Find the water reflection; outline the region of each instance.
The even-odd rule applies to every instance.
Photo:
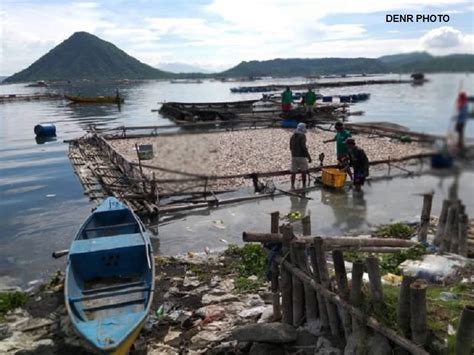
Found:
[[[290,213],[297,212],[301,213],[301,218],[305,217],[305,216],[310,214],[311,210],[308,210],[307,212],[309,199],[307,197],[306,199],[306,194],[302,194],[301,197],[294,196],[290,196]],[[302,234],[303,232],[301,223],[295,223],[293,224],[294,232],[297,234]]]
[[[357,191],[353,190],[349,191],[342,189],[338,190],[334,189],[321,188],[321,199],[322,203],[330,207],[334,214],[335,219],[332,225],[332,227],[338,230],[359,230],[366,226],[367,216],[367,201],[365,200],[364,191]]]
[[[57,140],[57,138],[56,136],[52,137],[49,137],[37,136],[36,135],[35,140],[38,145],[44,144],[49,142],[53,142]]]

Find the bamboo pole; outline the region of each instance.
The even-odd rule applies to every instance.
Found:
[[[289,324],[293,323],[292,291],[292,276],[290,271],[286,268],[281,268],[281,282],[282,304],[282,319],[283,323]],[[293,236],[292,227],[288,225],[283,225],[281,229],[283,236],[282,254],[285,259],[290,259],[289,255],[290,251],[290,243]]]
[[[412,340],[417,344],[424,346],[426,342],[427,336],[427,318],[426,301],[426,297],[427,281],[420,279],[418,279],[410,285],[410,319]]]
[[[327,266],[325,249],[324,248],[324,240],[320,237],[314,237],[314,247],[316,255],[316,259],[322,286],[331,291],[330,281]],[[329,324],[332,336],[340,336],[338,317],[336,305],[326,298],[326,304]]]
[[[320,291],[316,290],[317,303],[319,316],[321,323],[322,328],[327,329],[329,328],[329,323],[327,311],[326,302],[323,296]],[[318,267],[317,258],[315,248],[310,246],[309,248],[309,252],[313,274],[313,281],[319,285],[321,284],[321,279]]]
[[[281,311],[280,295],[279,286],[280,288],[279,275],[280,273],[278,263],[273,259],[271,266],[271,271],[272,275],[271,282],[272,295],[273,315],[273,321],[278,321],[282,318]],[[278,233],[279,227],[279,215],[280,215],[278,211],[271,213],[271,233]]]
[[[349,289],[348,285],[346,269],[345,268],[343,252],[339,250],[333,250],[332,253],[333,260],[335,272],[335,277],[338,289],[338,293],[344,301],[349,301]],[[341,312],[342,323],[346,339],[347,339],[351,333],[351,318],[349,314],[343,309]]]
[[[410,286],[416,279],[414,276],[404,275],[402,281],[400,289],[397,307],[397,321],[398,327],[402,332],[405,337],[410,337],[411,330],[410,315],[411,310],[410,295]]]
[[[318,317],[318,305],[317,296],[314,290],[308,285],[304,282],[304,291],[306,311],[307,322],[316,321]],[[310,274],[310,270],[305,246],[298,246],[300,265],[302,270],[309,274]],[[308,215],[302,218],[302,225],[303,235],[307,236],[311,235],[311,217]]]
[[[296,275],[292,274],[292,294],[293,316],[293,321],[292,323],[296,328],[300,326],[303,322],[305,314],[305,306],[304,291],[304,287],[302,282]],[[291,262],[294,267],[299,267],[298,246],[292,243],[290,245]]]
[[[447,199],[446,198],[443,202],[441,212],[438,223],[437,227],[436,236],[435,234],[434,244],[439,247],[442,246],[444,237],[444,233],[446,226],[448,214],[448,211],[451,204],[451,201]]]
[[[459,255],[466,257],[467,257],[468,251],[468,238],[469,220],[467,214],[466,215],[465,213],[460,216],[459,221],[458,233],[459,245],[458,252],[459,250]]]
[[[337,236],[335,237],[327,237],[323,238],[325,246],[326,247],[335,249],[341,247],[408,247],[406,248],[419,244],[412,241],[393,238],[358,238],[347,236]],[[243,242],[260,242],[264,243],[269,242],[282,242],[282,234],[243,232]],[[309,244],[310,245],[314,243],[314,238],[303,236],[297,236],[294,242],[295,243]]]
[[[312,288],[320,293],[325,298],[339,305],[345,309],[358,319],[366,323],[366,325],[388,338],[398,345],[416,355],[428,355],[430,354],[411,341],[399,335],[394,331],[385,326],[372,317],[368,316],[363,312],[343,300],[337,295],[320,284],[300,270],[291,266],[285,259],[277,255],[276,260],[285,268],[296,274],[302,281],[310,284]]]
[[[457,202],[453,202],[449,208],[448,210],[447,221],[443,235],[443,242],[441,250],[444,252],[449,252],[451,247],[452,237],[452,231],[456,220],[457,208]]]
[[[374,256],[369,256],[366,260],[366,264],[369,277],[369,284],[372,298],[375,308],[381,310],[383,306],[384,302],[383,297],[383,292],[379,267],[379,259]]]
[[[352,271],[351,288],[349,298],[350,303],[354,306],[358,307],[362,304],[363,298],[363,294],[362,290],[363,284],[364,262],[360,260],[356,260],[353,264]],[[358,332],[363,331],[364,326],[361,321],[354,317],[353,317],[352,321],[353,332],[357,333]],[[359,343],[363,342],[363,339],[359,339]]]
[[[458,326],[456,338],[455,353],[457,355],[468,355],[472,354],[474,341],[474,305],[465,306],[462,312]]]
[[[421,242],[426,242],[428,229],[429,228],[432,205],[432,204],[434,192],[430,192],[423,195],[423,203],[421,215],[420,225],[418,231],[418,241]]]

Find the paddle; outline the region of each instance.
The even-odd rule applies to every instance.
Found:
[[[52,255],[53,258],[57,259],[66,255],[69,253],[69,249],[63,249],[65,250],[61,250],[53,252]]]

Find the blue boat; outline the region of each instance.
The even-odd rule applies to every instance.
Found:
[[[80,228],[70,248],[66,272],[65,291],[65,302],[69,316],[76,330],[97,350],[103,353],[126,354],[139,334],[144,324],[152,302],[154,290],[154,276],[155,272],[153,254],[149,236],[140,220],[130,209],[115,198],[109,197],[90,215]]]

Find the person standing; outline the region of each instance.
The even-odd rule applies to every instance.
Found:
[[[458,96],[457,101],[457,109],[456,124],[455,128],[458,134],[458,146],[459,150],[464,150],[464,136],[465,126],[467,122],[468,116],[468,101],[467,94],[463,91],[461,91]]]
[[[287,113],[291,110],[292,106],[293,98],[293,94],[289,87],[287,86],[285,91],[282,94],[282,109],[283,113]]]
[[[306,113],[308,117],[312,117],[313,109],[313,107],[316,101],[316,95],[312,90],[310,87],[307,92],[306,92],[304,96],[305,102]]]
[[[368,158],[363,149],[359,148],[356,144],[353,138],[348,138],[345,142],[348,148],[350,161],[350,164],[353,168],[353,184],[356,191],[361,191],[361,186],[365,183],[365,179],[369,176],[369,162]]]
[[[336,134],[333,139],[323,141],[323,143],[336,142],[336,152],[337,160],[341,163],[345,161],[349,158],[348,156],[349,152],[348,147],[345,142],[348,138],[352,137],[350,132],[344,128],[343,122],[338,122],[335,124]]]
[[[312,160],[307,148],[306,143],[306,127],[305,123],[299,122],[297,127],[290,140],[290,149],[292,158],[291,165],[291,188],[294,189],[295,187],[296,173],[301,173],[302,179],[303,188],[306,187],[307,176],[309,168],[309,164]]]

